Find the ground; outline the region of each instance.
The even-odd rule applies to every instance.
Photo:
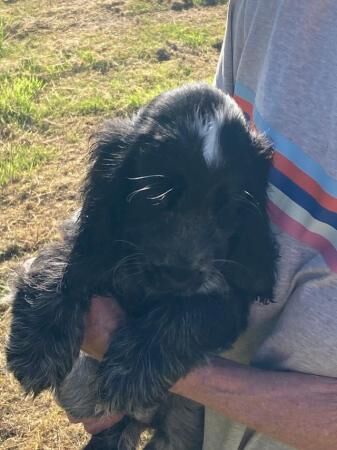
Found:
[[[83,177],[89,136],[106,117],[129,114],[161,91],[192,81],[212,82],[223,35],[226,10],[225,1],[213,0],[122,0],[118,1],[96,0],[4,0],[0,7],[0,286],[0,298],[6,296],[10,279],[18,263],[33,254],[43,245],[56,237],[58,226],[77,206],[79,199],[79,187]],[[49,394],[45,394],[34,400],[24,397],[17,384],[6,372],[3,352],[10,315],[8,307],[0,301],[0,448],[25,450],[78,449],[87,439],[80,426],[70,425]]]

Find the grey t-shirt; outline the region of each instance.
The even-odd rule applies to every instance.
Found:
[[[270,174],[269,203],[270,217],[280,245],[280,258],[277,285],[275,289],[275,303],[265,306],[257,304],[252,307],[249,328],[230,353],[223,355],[237,361],[275,370],[283,369],[333,377],[337,377],[337,4],[335,0],[232,0],[229,6],[227,30],[215,81],[219,88],[234,96],[252,122],[273,141],[276,151]],[[204,450],[285,450],[289,447],[208,410],[206,410]]]

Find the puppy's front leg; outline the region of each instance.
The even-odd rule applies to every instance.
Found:
[[[145,316],[133,320],[114,334],[112,342],[99,368],[98,383],[98,390],[101,401],[110,411],[120,411],[136,416],[143,411],[155,406],[166,394],[170,387],[193,368],[204,361],[208,354],[230,346],[246,326],[248,311],[248,301],[244,298],[215,295],[199,295],[192,297],[172,297],[160,302],[157,307]]]
[[[7,361],[9,369],[21,384],[25,391],[36,395],[46,388],[55,388],[70,370],[74,360],[78,356],[83,332],[83,321],[85,310],[83,303],[79,304],[74,298],[66,298],[62,291],[62,280],[68,257],[68,253],[61,244],[43,250],[35,260],[29,270],[22,273],[17,282],[12,309],[12,319],[9,342],[7,348]]]

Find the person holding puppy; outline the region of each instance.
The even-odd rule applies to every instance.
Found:
[[[227,29],[216,76],[216,86],[235,98],[252,124],[272,141],[276,150],[270,173],[269,206],[270,215],[280,247],[280,258],[274,303],[267,305],[255,304],[252,309],[249,328],[235,345],[232,351],[210,361],[208,365],[194,371],[175,385],[172,391],[206,405],[204,450],[332,450],[337,448],[337,362],[336,355],[337,333],[337,158],[336,153],[337,131],[337,8],[333,0],[291,2],[287,0],[232,0],[229,5]],[[100,359],[124,315],[116,302],[101,297],[95,297],[88,315],[83,350]],[[118,421],[120,416],[84,420],[87,432],[96,433]]]

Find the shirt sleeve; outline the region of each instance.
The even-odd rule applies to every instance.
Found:
[[[245,41],[246,27],[247,0],[231,0],[228,7],[225,36],[222,47],[214,80],[214,85],[224,92],[232,96],[234,95],[236,75]]]
[[[214,85],[221,90],[226,93],[230,95],[234,95],[234,87],[233,64],[233,25],[233,16],[234,4],[235,2],[231,1],[228,8],[225,35],[214,80]]]

